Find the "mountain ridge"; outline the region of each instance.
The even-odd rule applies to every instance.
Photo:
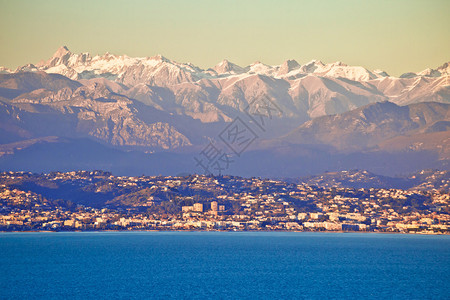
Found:
[[[342,62],[338,61],[326,64],[319,60],[312,60],[302,65],[293,59],[286,60],[281,64],[272,66],[263,64],[258,61],[245,67],[240,66],[225,59],[213,67],[203,69],[190,63],[182,63],[176,62],[165,57],[160,54],[149,57],[130,57],[126,55],[117,55],[107,52],[102,55],[97,55],[93,56],[87,52],[78,54],[72,52],[65,46],[61,46],[55,52],[50,59],[41,61],[35,64],[29,64],[17,67],[14,72],[2,66],[3,72],[14,73],[21,71],[28,71],[31,69],[48,69],[60,65],[64,65],[67,67],[74,67],[78,63],[98,62],[100,60],[110,61],[114,60],[117,62],[122,60],[124,65],[132,63],[139,64],[155,65],[161,62],[169,63],[183,67],[192,72],[204,72],[209,75],[211,71],[221,74],[236,69],[231,75],[250,71],[254,72],[258,69],[252,68],[257,65],[263,65],[270,68],[270,73],[277,73],[280,75],[285,75],[297,70],[305,74],[312,73],[327,74],[331,77],[338,77],[346,73],[341,71],[347,67],[351,70],[366,73],[367,77],[353,77],[354,80],[368,80],[383,77],[392,77],[384,71],[378,69],[370,71],[360,66],[350,66]],[[406,72],[398,77],[419,76],[437,77],[450,74],[450,62],[446,62],[434,69],[427,68],[419,72]],[[216,69],[223,67],[227,70],[219,72]]]
[[[450,160],[450,117],[449,113],[450,95],[448,63],[437,68],[397,78],[379,70],[371,71],[359,66],[349,66],[341,62],[327,64],[315,59],[303,65],[294,60],[287,60],[276,67],[257,62],[243,68],[225,59],[214,67],[205,70],[188,63],[178,63],[160,55],[138,58],[108,54],[92,56],[88,53],[74,54],[66,47],[60,47],[50,59],[20,67],[14,72],[1,69],[0,80],[0,144],[9,149],[3,157],[5,163],[21,153],[20,147],[10,143],[22,142],[28,154],[38,150],[59,151],[70,146],[60,140],[47,140],[48,135],[71,140],[70,145],[74,145],[78,139],[90,139],[95,149],[110,148],[116,150],[114,157],[128,157],[125,152],[132,151],[150,155],[163,152],[164,159],[170,160],[170,153],[177,153],[177,166],[165,161],[170,168],[186,172],[193,156],[209,143],[220,142],[220,134],[240,119],[258,137],[243,157],[249,161],[230,168],[230,172],[258,175],[258,170],[268,175],[273,171],[281,175],[296,172],[294,164],[302,164],[314,172],[323,171],[327,164],[336,169],[364,166],[388,174],[399,168],[411,171],[417,168],[440,167],[447,168]],[[259,166],[259,161],[268,161],[270,167]],[[256,122],[265,118],[264,127]],[[163,161],[158,170],[165,170]]]
[[[378,102],[338,115],[324,116],[310,120],[279,139],[293,143],[327,144],[332,145],[340,150],[363,150],[368,148],[377,147],[378,144],[384,141],[395,137],[428,132],[430,128],[438,122],[444,122],[450,119],[450,104],[446,104],[431,102],[427,102],[412,104],[408,106],[399,106],[390,102]]]
[[[450,103],[450,86],[448,76],[448,63],[436,68],[437,72],[422,72],[403,78],[392,77],[381,71],[371,71],[359,66],[350,66],[340,62],[325,64],[317,59],[301,65],[294,60],[287,60],[280,65],[272,66],[257,62],[243,68],[225,59],[213,68],[204,70],[189,63],[179,63],[159,55],[151,57],[133,57],[108,54],[92,56],[88,53],[75,54],[66,47],[60,47],[51,58],[35,65],[29,64],[8,73],[19,74],[30,71],[37,72],[56,73],[86,85],[94,79],[100,84],[112,86],[112,83],[122,86],[114,91],[141,101],[158,109],[177,114],[187,115],[205,122],[231,122],[237,113],[244,112],[245,108],[257,98],[273,99],[281,109],[286,113],[285,117],[302,122],[319,116],[340,113],[371,103],[388,100],[397,104],[405,105],[425,101],[433,101]]]

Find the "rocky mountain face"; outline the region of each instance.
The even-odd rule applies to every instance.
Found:
[[[428,153],[427,163],[433,161],[433,167],[447,165],[450,155],[450,117],[448,107],[450,102],[449,63],[435,69],[428,69],[418,73],[408,73],[397,78],[379,70],[371,71],[359,66],[349,66],[341,62],[327,64],[315,60],[302,65],[294,60],[288,60],[276,67],[256,62],[244,68],[226,60],[209,69],[202,69],[189,63],[179,63],[161,56],[138,58],[108,54],[92,56],[88,53],[76,54],[61,46],[49,60],[20,67],[14,71],[0,67],[0,141],[3,158],[13,156],[21,151],[45,147],[52,151],[57,143],[87,138],[103,147],[113,147],[120,152],[132,150],[148,153],[163,151],[175,151],[192,159],[192,151],[197,152],[229,125],[236,117],[240,117],[251,128],[256,122],[247,118],[249,113],[257,115],[266,110],[271,124],[247,150],[255,151],[249,162],[256,158],[282,160],[278,167],[288,170],[286,158],[304,163],[320,153],[328,157],[358,153],[416,153]],[[244,162],[240,167],[253,167]],[[256,171],[245,175],[259,175]],[[236,168],[237,175],[243,170]]]
[[[143,118],[139,118],[139,114],[144,112],[148,117],[161,114],[143,105],[136,101],[112,92],[103,85],[93,84],[86,86],[73,87],[67,86],[56,91],[40,88],[23,94],[2,104],[4,116],[1,121],[3,129],[13,134],[17,132],[19,136],[36,137],[50,135],[70,137],[89,136],[102,142],[117,146],[138,146],[157,149],[172,149],[183,146],[187,146],[191,144],[188,138],[179,132],[167,122],[161,120],[163,116],[159,116],[150,122],[146,122]]]
[[[450,133],[447,129],[447,125],[450,118],[450,104],[431,102],[418,103],[405,106],[399,106],[390,102],[380,102],[372,104],[338,115],[320,117],[307,122],[280,139],[286,142],[294,144],[319,144],[328,145],[342,151],[350,151],[386,148],[399,145],[399,143],[393,143],[393,139],[400,137],[405,138],[405,148],[408,138],[411,142],[409,147],[416,147],[415,150],[428,149],[425,143],[417,144],[416,139],[420,136],[427,138],[435,137],[435,143],[439,144],[441,150],[446,149],[450,140]],[[445,158],[450,159],[447,149],[444,153]]]

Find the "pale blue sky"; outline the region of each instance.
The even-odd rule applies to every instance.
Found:
[[[0,65],[12,68],[28,63],[33,63],[49,58],[60,45],[67,45],[72,52],[78,52],[126,54],[132,56],[149,56],[160,54],[180,62],[190,62],[203,68],[210,67],[225,58],[243,66],[258,60],[270,64],[279,64],[288,59],[295,59],[300,63],[305,63],[315,58],[327,62],[341,61],[354,65],[361,65],[371,69],[383,69],[394,75],[410,71],[419,71],[428,67],[437,67],[450,59],[450,1],[444,0],[423,1],[419,0],[373,1],[340,0],[304,1],[231,1],[193,0],[188,1],[94,0],[0,0]]]

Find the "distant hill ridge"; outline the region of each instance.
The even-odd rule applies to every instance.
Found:
[[[423,170],[407,175],[392,177],[378,175],[364,170],[353,170],[347,171],[329,172],[313,176],[309,176],[301,178],[295,180],[295,182],[303,183],[314,186],[325,187],[358,188],[363,188],[367,189],[374,188],[383,188],[388,189],[393,188],[400,189],[423,190],[431,190],[435,189],[449,192],[450,188],[450,171],[446,170],[430,170]]]

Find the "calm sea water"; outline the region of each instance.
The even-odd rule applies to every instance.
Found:
[[[160,232],[83,232],[79,233],[0,233],[0,299],[161,299],[326,299],[330,298],[413,299],[450,299],[450,236],[389,235],[385,234],[288,233]]]

